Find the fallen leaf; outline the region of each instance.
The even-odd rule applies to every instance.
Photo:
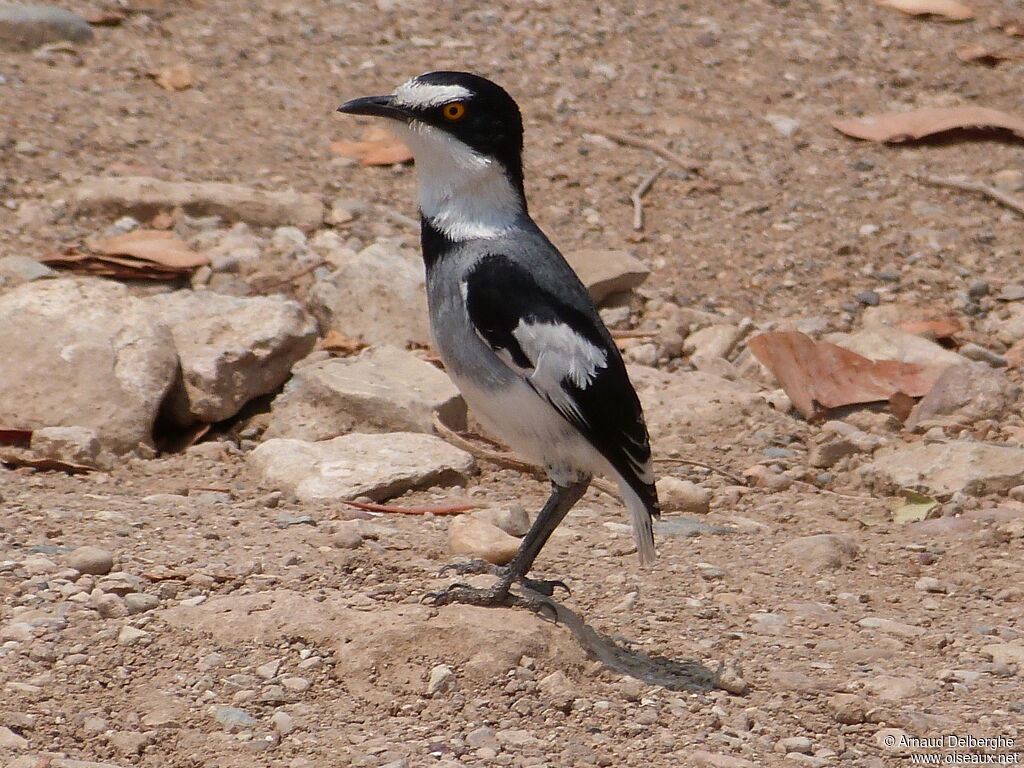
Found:
[[[899,492],[902,498],[894,500],[892,507],[893,522],[900,524],[915,522],[927,519],[930,512],[939,506],[939,502],[935,499],[920,493],[906,489]]]
[[[155,79],[156,83],[166,90],[173,91],[181,91],[194,85],[196,81],[195,75],[190,64],[186,62],[182,62],[167,67],[151,70],[148,74]]]
[[[359,159],[362,165],[366,166],[389,165],[410,162],[413,158],[412,152],[401,140],[385,129],[378,127],[372,127],[366,131],[360,141],[334,141],[330,146],[331,151],[342,156]]]
[[[984,107],[964,106],[960,107],[928,107],[897,113],[889,113],[858,118],[846,118],[833,120],[831,125],[842,133],[858,139],[893,143],[919,139],[952,130],[978,128],[998,128],[1010,131],[1019,137],[1024,138],[1024,119],[1001,111]]]
[[[966,63],[975,63],[993,67],[1004,61],[1019,59],[1023,56],[1004,50],[997,50],[981,45],[965,45],[956,49],[955,54],[957,58]]]
[[[927,366],[890,360],[873,360],[831,343],[815,341],[805,334],[793,330],[759,334],[748,341],[748,346],[756,358],[770,370],[795,406],[805,418],[811,419],[818,415],[818,404],[827,409],[845,405],[889,400],[897,391],[915,397],[926,395],[946,366]]]
[[[930,15],[937,16],[946,21],[961,21],[968,20],[974,17],[974,12],[970,7],[956,0],[875,0],[878,5],[892,8],[908,15]]]
[[[171,232],[158,230],[136,230],[125,234],[91,242],[90,246],[93,251],[109,256],[127,256],[173,270],[190,270],[209,263],[208,258],[191,250],[187,244]]]
[[[899,325],[899,329],[912,334],[937,339],[947,339],[952,337],[963,329],[961,322],[957,317],[951,315],[919,321],[904,322]]]
[[[0,426],[0,445],[9,446],[27,447],[31,441],[32,431],[24,429],[5,427]]]
[[[330,329],[317,345],[318,349],[325,350],[343,356],[352,356],[368,346],[366,343],[347,336],[334,329]]]
[[[62,471],[72,474],[87,473],[96,471],[94,467],[86,466],[51,458],[40,458],[30,451],[16,448],[0,449],[0,461],[15,467],[27,467],[44,471]]]

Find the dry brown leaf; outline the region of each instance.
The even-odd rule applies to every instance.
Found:
[[[367,344],[358,340],[347,336],[334,329],[330,329],[322,339],[318,342],[318,349],[325,350],[343,356],[352,356],[368,346]]]
[[[762,333],[750,339],[748,346],[756,358],[770,370],[798,410],[809,420],[817,415],[819,404],[825,408],[833,408],[845,405],[889,400],[897,392],[914,397],[922,396],[928,392],[947,366],[926,366],[889,360],[875,361],[833,344],[815,341],[805,334],[794,331]]]
[[[965,107],[922,108],[900,113],[890,113],[859,118],[847,118],[832,120],[832,127],[847,135],[864,140],[887,142],[899,142],[921,138],[956,129],[985,128],[999,128],[1008,130],[1024,139],[1024,119],[1001,111],[984,107],[964,106]]]
[[[190,64],[186,62],[182,62],[167,67],[151,70],[148,74],[155,79],[156,83],[166,90],[179,91],[189,88],[196,83],[195,75]]]
[[[331,152],[359,160],[363,166],[389,165],[410,162],[413,158],[412,153],[404,143],[390,132],[380,127],[372,127],[366,131],[360,141],[334,141],[330,146]]]
[[[90,246],[93,251],[111,257],[129,257],[154,264],[162,268],[177,271],[187,271],[209,263],[208,258],[192,251],[186,243],[171,232],[159,230],[136,230],[125,234],[92,242]],[[116,262],[126,264],[124,260]]]
[[[901,323],[898,328],[908,333],[938,339],[947,339],[952,337],[963,329],[962,323],[956,316],[949,316],[937,317],[920,321],[912,321]]]
[[[962,21],[972,19],[975,14],[970,7],[956,0],[875,0],[878,5],[889,7],[909,15],[932,15],[946,21]]]

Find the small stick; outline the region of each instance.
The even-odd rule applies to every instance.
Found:
[[[254,288],[249,290],[249,295],[261,293],[286,285],[290,284],[299,278],[311,273],[318,268],[329,263],[327,260],[322,260],[288,277],[273,282],[263,286],[258,289]]]
[[[722,475],[738,485],[745,486],[747,485],[746,481],[731,472],[715,466],[696,460],[681,458],[667,457],[665,458],[656,458],[654,463],[670,463],[690,465],[704,468]]]
[[[644,226],[644,220],[643,197],[650,190],[654,183],[665,171],[665,166],[660,166],[643,179],[630,195],[633,206],[634,213],[633,220],[633,231],[642,231]]]
[[[666,160],[675,164],[688,171],[693,171],[699,168],[700,164],[693,160],[685,158],[654,142],[631,135],[600,127],[579,122],[580,127],[588,131],[602,135],[620,144],[649,151]]]
[[[657,331],[633,330],[610,330],[610,333],[613,339],[651,338],[656,337],[659,332]]]
[[[479,505],[463,505],[428,507],[401,507],[343,500],[343,503],[362,510],[386,513],[396,513],[412,515],[422,515],[431,514],[437,516],[452,515],[479,508]]]
[[[979,193],[992,199],[1024,216],[1024,201],[995,188],[978,181],[956,179],[927,175],[921,175],[917,177],[921,182],[932,185]]]
[[[435,413],[433,417],[433,424],[435,429],[441,437],[456,446],[468,452],[476,458],[502,467],[519,471],[539,479],[544,479],[548,476],[541,467],[517,458],[509,453],[496,451],[484,448],[468,440],[446,426]],[[594,488],[621,501],[614,485],[600,478],[594,478],[591,484]]]

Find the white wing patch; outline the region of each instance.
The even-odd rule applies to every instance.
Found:
[[[400,105],[413,108],[427,108],[439,106],[449,102],[468,98],[472,96],[472,92],[463,86],[425,83],[414,78],[399,86],[394,92],[395,101]]]
[[[512,333],[525,354],[533,364],[533,371],[528,375],[531,383],[561,409],[581,418],[578,407],[561,385],[567,380],[580,389],[585,389],[592,383],[598,372],[607,365],[607,353],[586,339],[567,325],[561,323],[531,322],[522,319]]]

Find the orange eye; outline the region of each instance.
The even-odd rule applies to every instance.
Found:
[[[445,119],[452,122],[460,120],[465,116],[466,108],[462,102],[454,102],[444,106],[442,112]]]

